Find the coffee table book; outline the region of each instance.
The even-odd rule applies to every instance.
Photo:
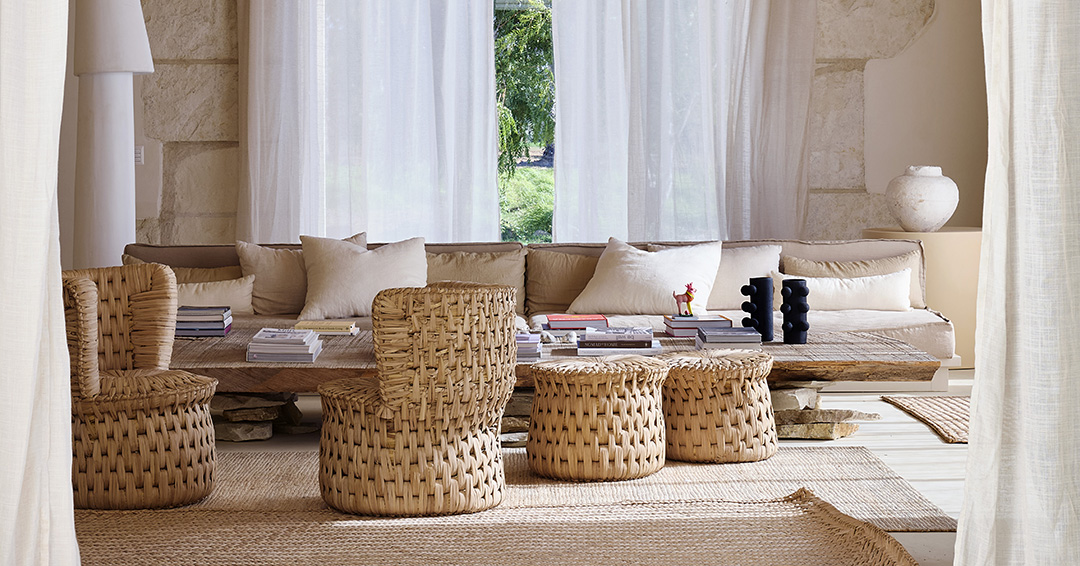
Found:
[[[314,330],[307,329],[269,328],[262,328],[253,337],[247,346],[246,355],[246,360],[250,362],[313,362],[321,352],[323,344]]]
[[[208,307],[198,306],[179,306],[177,310],[177,322],[223,321],[232,318],[231,308],[227,306],[212,306]]]
[[[547,323],[550,328],[554,330],[579,330],[587,328],[608,328],[608,320],[604,315],[598,314],[561,314],[547,314]]]
[[[356,325],[354,320],[348,319],[343,320],[314,320],[298,321],[292,328],[302,330],[313,330],[322,335],[356,335],[360,329]]]
[[[620,355],[642,355],[649,356],[663,353],[663,348],[659,340],[653,338],[650,347],[644,348],[637,348],[617,347],[613,348],[597,347],[582,347],[580,340],[576,350],[577,356],[597,356]]]
[[[728,318],[722,315],[704,315],[687,317],[668,315],[664,315],[665,331],[667,335],[677,337],[696,337],[698,328],[726,328],[732,326],[732,321]]]
[[[578,348],[651,348],[653,343],[653,331],[651,327],[610,327],[606,329],[588,328],[578,339]]]

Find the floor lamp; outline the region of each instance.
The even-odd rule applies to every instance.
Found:
[[[139,0],[75,0],[74,68],[79,81],[74,207],[73,264],[76,268],[96,267],[119,264],[124,245],[135,241],[135,184],[133,74],[153,73],[154,68],[141,6]]]

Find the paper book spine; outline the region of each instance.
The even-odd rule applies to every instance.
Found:
[[[578,340],[578,348],[604,348],[615,349],[638,348],[652,348],[652,340],[595,340],[589,339],[587,340]]]

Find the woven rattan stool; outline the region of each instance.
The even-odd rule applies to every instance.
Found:
[[[663,387],[663,402],[667,439],[667,457],[674,460],[697,462],[747,462],[763,460],[775,454],[778,444],[770,393],[766,379],[772,367],[772,356],[759,351],[741,350],[705,350],[669,354],[658,357],[670,363],[670,371]]]
[[[668,371],[666,362],[640,356],[611,356],[598,358],[583,358],[537,363],[530,368],[535,380],[535,393],[526,448],[530,467],[537,474],[552,478],[579,481],[608,481],[633,479],[650,475],[664,466],[665,445],[660,386]]]
[[[71,357],[73,458],[72,477],[76,508],[120,509],[173,507],[196,502],[212,492],[215,466],[214,431],[209,405],[218,381],[179,370],[169,370],[176,316],[176,285],[172,270],[157,263],[63,272],[63,283],[69,352]]]
[[[515,290],[511,287],[438,282],[424,288],[382,290],[373,301],[373,336],[378,375],[370,378],[338,380],[319,386],[323,413],[319,478],[322,497],[330,507],[355,514],[413,516],[477,512],[498,505],[503,499],[504,474],[499,441],[499,425],[515,381],[516,347],[514,337]]]

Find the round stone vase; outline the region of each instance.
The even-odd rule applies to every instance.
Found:
[[[889,209],[905,231],[916,232],[934,232],[941,228],[949,219],[955,211],[959,198],[958,188],[954,181],[947,176],[943,176],[941,168],[936,166],[909,166],[904,174],[892,179],[888,185],[885,194]]]

